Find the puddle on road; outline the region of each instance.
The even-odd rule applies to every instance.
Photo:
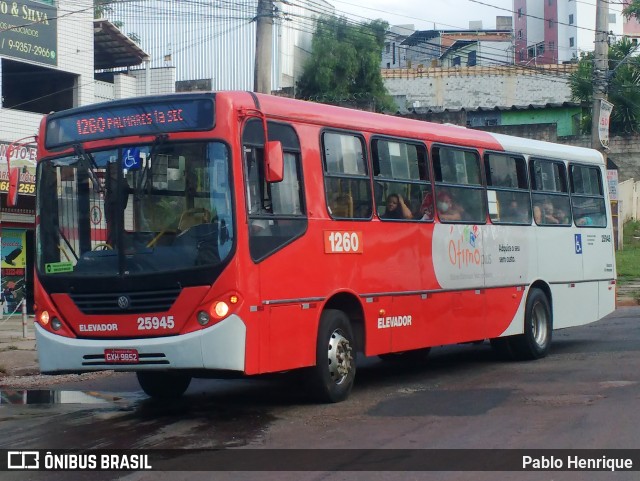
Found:
[[[109,395],[99,392],[93,392],[54,390],[32,389],[16,389],[12,390],[6,389],[0,391],[0,405],[46,405],[69,404],[109,404],[123,399],[118,396]]]

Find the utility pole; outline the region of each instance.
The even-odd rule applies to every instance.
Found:
[[[255,61],[254,84],[254,92],[271,94],[272,49],[273,25],[274,5],[272,0],[258,0],[256,20],[256,48]]]
[[[606,101],[606,93],[610,77],[608,65],[608,8],[609,0],[597,0],[596,7],[595,44],[593,78],[593,99],[591,140],[592,148],[599,150],[603,154],[606,166],[607,159],[606,151],[600,137],[600,121],[604,122],[602,128],[606,128],[606,144],[608,148],[609,134],[609,115],[602,115],[603,101]],[[610,203],[614,234],[614,246],[616,250],[622,249],[623,231],[623,225],[620,221],[620,207],[617,195],[617,171],[613,170],[610,174],[607,170],[607,182],[610,192]],[[611,105],[607,103],[608,114],[611,110]],[[612,193],[611,184],[616,185]]]
[[[606,99],[606,91],[608,80],[608,0],[597,0],[596,8],[595,43],[593,78],[593,98],[592,121],[591,142],[592,148],[596,149],[604,153],[603,147],[600,141],[599,132],[599,128],[601,105],[601,101]]]

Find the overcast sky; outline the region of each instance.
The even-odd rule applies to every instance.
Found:
[[[468,29],[470,21],[482,21],[483,29],[492,29],[496,27],[496,16],[512,16],[512,0],[373,0],[327,0],[335,6],[337,14],[348,14],[353,16],[354,20],[360,20],[381,18],[392,25],[407,24],[413,24],[416,29],[433,29],[435,23],[437,29]]]

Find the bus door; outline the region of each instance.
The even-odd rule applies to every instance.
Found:
[[[283,149],[284,169],[282,181],[270,183],[265,180],[264,151],[264,134],[262,121],[258,118],[247,121],[243,133],[243,163],[248,236],[250,256],[258,274],[249,276],[251,284],[248,288],[256,295],[256,305],[261,305],[268,321],[258,323],[261,335],[260,363],[263,369],[271,371],[291,368],[293,363],[308,365],[315,362],[315,339],[316,325],[310,320],[318,311],[304,307],[310,304],[302,301],[318,294],[313,289],[313,283],[301,283],[299,279],[314,279],[314,274],[311,263],[295,261],[305,257],[301,244],[294,242],[307,230],[307,218],[303,195],[300,144],[295,131],[290,125],[268,122],[268,139],[280,141]]]
[[[589,299],[597,298],[597,291],[587,283],[582,282],[584,277],[583,268],[583,246],[582,237],[574,227],[569,196],[567,170],[564,162],[541,159],[530,159],[532,187],[532,201],[534,222],[537,226],[536,231],[537,262],[536,277],[550,285],[552,299],[554,328],[568,327],[575,324],[594,307],[589,305]]]
[[[569,170],[572,210],[575,224],[577,228],[574,234],[574,246],[577,256],[581,258],[583,267],[584,280],[587,285],[589,299],[598,300],[597,309],[590,301],[586,310],[582,313],[583,321],[596,320],[615,310],[615,286],[612,282],[614,275],[614,251],[612,225],[607,222],[607,205],[604,193],[602,170],[595,166],[589,166],[570,164]]]

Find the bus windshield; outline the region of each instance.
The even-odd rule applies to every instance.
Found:
[[[222,264],[230,255],[234,233],[228,147],[221,142],[166,142],[165,136],[158,136],[154,144],[132,145],[104,150],[86,152],[78,144],[73,155],[42,161],[39,165],[38,190],[37,269],[43,278],[70,277],[105,278],[168,274],[175,279],[174,275]]]

